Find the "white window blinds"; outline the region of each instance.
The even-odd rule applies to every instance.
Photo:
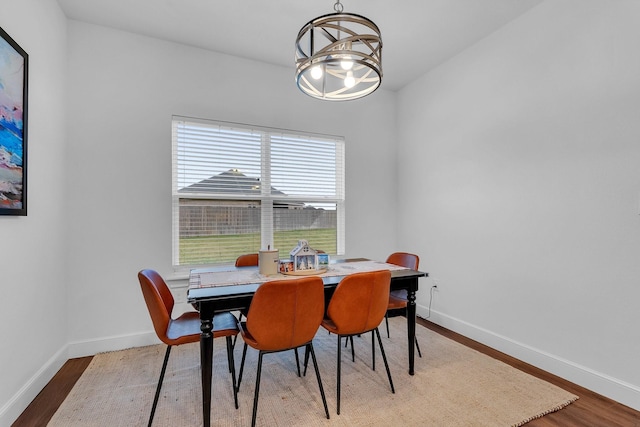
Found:
[[[344,254],[344,142],[343,138],[230,123],[210,121],[174,116],[172,122],[173,158],[173,256],[174,266],[181,266],[233,262],[238,255],[255,252],[268,247],[280,249],[280,256],[286,258],[299,239],[308,240],[311,246],[331,254]]]

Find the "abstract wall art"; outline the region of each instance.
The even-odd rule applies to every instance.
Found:
[[[15,215],[26,216],[27,212],[27,100],[28,76],[28,54],[0,27],[0,215]]]

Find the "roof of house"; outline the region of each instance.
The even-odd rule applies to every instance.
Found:
[[[261,183],[259,178],[250,177],[244,174],[237,169],[230,169],[219,174],[190,185],[179,190],[179,192],[196,192],[219,193],[223,193],[244,194],[252,196],[260,196],[261,192]],[[271,186],[271,195],[286,195],[285,193]]]
[[[211,193],[224,194],[245,195],[252,199],[258,199],[261,195],[261,182],[259,178],[250,177],[241,172],[237,169],[229,169],[229,170],[200,181],[183,188],[177,191],[184,193]],[[275,206],[300,207],[305,207],[305,204],[300,202],[288,202],[286,203],[274,203]],[[285,193],[271,186],[271,196],[287,196]]]

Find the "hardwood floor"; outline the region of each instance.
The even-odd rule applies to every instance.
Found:
[[[544,416],[527,424],[531,427],[569,427],[574,426],[605,427],[640,427],[640,412],[632,409],[577,385],[525,363],[477,342],[418,317],[419,324],[446,337],[504,362],[514,367],[558,386],[579,396],[578,400],[562,410]],[[46,425],[91,361],[92,357],[84,357],[68,361],[14,423],[11,427],[41,427]]]
[[[426,320],[418,318],[418,323],[442,335],[510,365],[525,372],[562,388],[578,396],[578,400],[561,410],[525,424],[531,427],[546,427],[550,426],[563,427],[578,426],[601,427],[629,427],[640,426],[640,412],[570,382],[498,351]]]
[[[12,427],[42,427],[46,425],[62,403],[84,371],[92,360],[92,356],[87,357],[77,358],[68,360],[58,372],[18,418],[12,425]]]

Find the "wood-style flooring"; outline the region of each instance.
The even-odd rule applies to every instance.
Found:
[[[560,387],[579,396],[579,400],[561,410],[532,421],[526,426],[535,427],[546,427],[550,426],[559,427],[583,426],[596,427],[640,427],[640,412],[544,371],[456,333],[423,319],[418,318],[418,323],[446,337],[504,362],[516,368]],[[61,369],[14,423],[11,427],[42,427],[46,425],[91,361],[92,356],[68,360]]]

